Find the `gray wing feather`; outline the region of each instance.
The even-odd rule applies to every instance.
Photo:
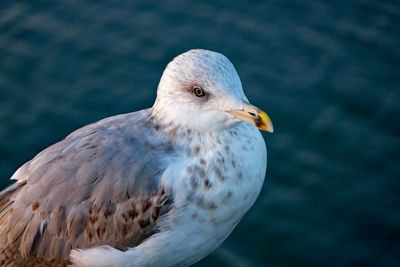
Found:
[[[46,149],[24,165],[12,177],[20,181],[0,194],[0,252],[11,247],[26,257],[41,257],[45,259],[60,258],[68,259],[69,251],[75,248],[86,248],[99,245],[110,245],[120,249],[135,246],[154,232],[157,219],[169,210],[171,203],[171,194],[167,188],[161,188],[160,178],[167,164],[165,154],[173,155],[173,148],[167,141],[162,139],[151,126],[150,110],[144,110],[139,112],[116,116],[85,127],[76,131],[63,140]]]

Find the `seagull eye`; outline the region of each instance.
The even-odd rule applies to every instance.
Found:
[[[203,89],[202,88],[198,86],[194,86],[193,88],[193,92],[195,95],[195,96],[200,98],[205,96],[205,93]]]

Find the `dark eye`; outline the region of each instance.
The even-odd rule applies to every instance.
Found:
[[[197,86],[194,86],[193,89],[193,93],[196,95],[194,96],[201,98],[199,97],[203,97],[205,96],[205,92],[204,91],[201,87]]]

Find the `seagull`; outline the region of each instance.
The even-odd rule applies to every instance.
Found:
[[[186,266],[196,263],[217,248],[229,235],[258,197],[265,179],[267,155],[265,142],[258,129],[273,132],[272,122],[265,112],[250,104],[243,91],[240,79],[232,63],[220,53],[195,48],[177,56],[166,67],[159,83],[155,103],[151,108],[107,118],[78,129],[59,142],[47,148],[19,168],[11,178],[17,181],[0,193],[0,266]]]

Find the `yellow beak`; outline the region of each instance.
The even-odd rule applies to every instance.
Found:
[[[274,131],[272,122],[268,115],[263,111],[256,107],[245,102],[243,108],[243,110],[236,110],[230,111],[228,112],[234,115],[234,116],[240,120],[247,122],[253,125],[254,125],[261,130],[263,130],[267,131],[271,133]]]

